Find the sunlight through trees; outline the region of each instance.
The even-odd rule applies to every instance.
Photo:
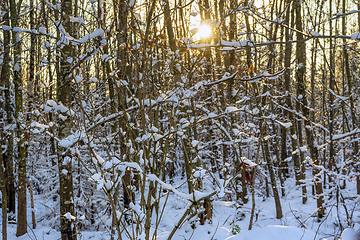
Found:
[[[45,225],[61,235],[62,240],[83,239],[85,231],[102,232],[110,239],[190,239],[207,226],[209,239],[215,239],[218,229],[228,229],[227,234],[241,234],[242,230],[263,226],[260,218],[294,226],[318,231],[315,236],[339,238],[344,228],[355,227],[360,190],[359,157],[359,110],[360,82],[359,77],[360,1],[266,0],[112,0],[54,0],[50,1],[28,0],[0,0],[0,171],[3,239],[30,234],[30,211],[33,229]],[[293,211],[289,204],[297,199],[299,208]],[[265,202],[271,212],[262,213]],[[333,232],[326,230],[327,223],[331,224]],[[222,212],[229,213],[231,217],[222,218]],[[16,224],[16,228],[7,228],[9,224]]]

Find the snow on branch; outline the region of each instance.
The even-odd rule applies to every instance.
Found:
[[[228,76],[225,74],[220,80],[213,82],[205,84],[203,85],[206,86],[212,86],[220,83],[225,82],[232,79],[242,81],[246,81],[251,83],[264,78],[268,78],[273,79],[277,78],[277,76],[282,74],[285,72],[285,68],[273,74],[270,74],[266,71],[259,75],[251,78],[235,78],[235,77],[238,72],[236,72],[233,74],[229,76]]]
[[[360,10],[350,10],[349,12],[345,13],[337,13],[333,16],[335,17],[330,17],[329,20],[333,20],[337,19],[341,17],[344,17],[348,15],[353,14],[360,12]]]
[[[61,35],[60,39],[57,44],[58,45],[67,45],[70,43],[75,46],[80,45],[87,42],[89,40],[95,39],[96,38],[100,39],[100,45],[105,47],[106,43],[105,33],[102,28],[98,28],[94,31],[84,36],[80,39],[77,39],[71,36],[70,35],[70,34],[66,32],[63,26],[60,21],[55,21],[55,25],[58,29]],[[13,27],[13,28],[7,25],[2,25],[0,30],[6,31],[10,31],[23,33],[27,33],[37,35],[43,35],[56,39],[56,37],[49,33],[46,33],[46,28],[42,27],[39,28],[39,30],[33,29],[32,30],[26,29],[19,27]],[[71,22],[77,22],[81,25],[83,23],[83,19],[80,17],[76,18],[74,17],[70,17]]]
[[[96,38],[100,38],[100,44],[101,46],[105,46],[106,44],[105,33],[103,29],[102,28],[98,28],[93,32],[91,33],[86,35],[79,40],[78,40],[73,43],[73,45],[77,45],[82,44],[88,41],[89,40]]]
[[[343,139],[350,136],[357,134],[359,134],[360,133],[360,129],[357,128],[352,131],[347,133],[335,135],[333,136],[333,140],[338,140]]]

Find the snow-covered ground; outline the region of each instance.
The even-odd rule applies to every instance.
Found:
[[[326,198],[326,216],[318,222],[316,211],[316,201],[311,195],[311,186],[308,186],[308,200],[307,204],[302,204],[302,198],[298,195],[302,190],[296,189],[294,179],[287,179],[286,184],[286,195],[281,198],[281,202],[284,216],[279,220],[275,218],[275,205],[272,197],[266,198],[257,193],[253,230],[248,231],[252,200],[249,194],[249,203],[242,205],[236,202],[216,200],[212,201],[213,209],[213,218],[211,222],[207,221],[204,225],[200,225],[198,221],[189,221],[183,224],[173,237],[174,240],[204,239],[221,240],[229,239],[234,240],[252,240],[256,239],[267,240],[314,240],[318,239],[327,240],[339,239],[348,240],[355,240],[359,239],[356,233],[360,228],[360,209],[359,205],[360,199],[356,194],[355,184],[348,182],[346,189],[339,189],[339,202],[334,195],[332,199]],[[28,208],[28,234],[18,238],[16,236],[16,224],[8,224],[8,239],[31,240],[36,239],[40,240],[55,239],[60,239],[60,233],[49,226],[55,223],[50,221],[58,221],[58,201],[48,200],[40,195],[35,195],[35,204],[37,223],[36,229],[31,229],[31,212]],[[190,202],[171,192],[158,230],[158,240],[165,240],[185,211]],[[78,239],[88,239],[97,240],[110,239],[110,231],[81,231]],[[345,205],[341,204],[341,199],[345,200]],[[139,239],[144,239],[144,235],[140,235]]]

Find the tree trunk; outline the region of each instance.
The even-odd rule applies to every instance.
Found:
[[[174,33],[172,23],[172,19],[170,13],[170,9],[169,0],[165,0],[164,3],[164,7],[165,25],[166,27],[169,40],[169,44],[172,51],[175,52],[176,48],[176,45]]]
[[[72,240],[77,239],[76,228],[74,217],[75,216],[74,205],[73,183],[72,172],[72,159],[65,147],[58,143],[58,162],[59,172],[60,192],[59,190],[60,198],[60,228],[62,240]],[[60,73],[57,84],[57,100],[70,110],[71,109],[72,95],[72,86],[71,84],[72,80],[70,76],[71,70],[71,61],[67,60],[73,56],[73,46],[69,44],[63,46],[61,50]],[[72,0],[63,0],[61,7],[63,13],[61,17],[63,26],[66,32],[72,37],[73,27],[70,21],[70,16],[72,16]],[[67,111],[66,119],[63,120],[58,117],[58,138],[61,140],[69,136],[71,132],[72,124],[70,111]]]
[[[16,236],[20,236],[24,235],[27,231],[27,213],[26,190],[26,153],[25,142],[24,129],[23,106],[22,81],[21,54],[22,50],[21,44],[21,39],[18,32],[17,34],[14,30],[12,33],[12,37],[14,45],[14,56],[13,79],[15,91],[15,113],[16,129],[16,133],[18,140],[17,144],[18,156],[18,193],[17,216],[17,229]],[[18,22],[18,17],[17,8],[15,0],[10,0],[11,25],[13,28],[17,26]]]
[[[5,184],[5,171],[4,171],[2,154],[0,154],[0,185],[2,196],[2,240],[7,240],[7,196]],[[2,139],[3,141],[1,134],[0,137],[0,153],[2,153]],[[0,107],[0,111],[2,110]]]
[[[307,141],[310,151],[311,157],[314,163],[315,188],[317,197],[318,216],[321,217],[324,215],[323,201],[322,190],[322,184],[319,178],[321,178],[320,171],[317,167],[319,163],[318,156],[318,150],[315,146],[315,139],[313,131],[312,133],[308,104],[306,92],[305,76],[306,64],[306,46],[303,40],[303,36],[302,31],[303,31],[301,11],[301,0],[296,0],[294,3],[294,7],[296,15],[295,24],[298,31],[296,34],[297,38],[296,60],[297,60],[296,78],[297,82],[297,94],[298,98],[302,103],[302,112],[305,118],[305,130]]]
[[[3,138],[3,143],[4,145],[7,138],[7,146],[5,154],[3,154],[3,158],[5,175],[5,184],[7,192],[8,199],[7,203],[9,212],[15,215],[15,187],[13,163],[13,144],[14,140],[13,131],[7,131],[6,136],[2,136]],[[6,90],[4,91],[5,99],[4,109],[6,113],[6,125],[9,126],[13,124],[13,113],[11,105],[11,91],[10,70],[9,66],[10,60],[10,31],[4,31],[4,47],[3,62],[1,76],[1,85],[5,87]],[[6,1],[7,10],[4,16],[4,24],[10,26],[9,17],[9,9],[8,2]]]

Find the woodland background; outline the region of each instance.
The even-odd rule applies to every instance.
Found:
[[[192,226],[210,224],[213,217],[213,200],[230,201],[251,205],[249,230],[256,218],[256,197],[273,198],[276,219],[283,219],[282,200],[288,190],[295,188],[304,205],[310,198],[317,201],[314,218],[320,223],[330,211],[326,202],[334,200],[338,208],[345,209],[346,218],[338,221],[336,228],[353,227],[352,211],[346,207],[345,200],[355,200],[360,191],[359,165],[359,76],[360,2],[355,0],[272,0],[266,1],[226,0],[112,0],[61,0],[1,0],[0,63],[1,79],[0,94],[0,171],[1,175],[3,239],[7,237],[7,221],[17,223],[16,235],[21,236],[28,231],[27,211],[31,211],[33,229],[37,222],[47,221],[51,227],[60,231],[63,239],[76,239],[79,232],[86,230],[108,230],[112,239],[137,239],[140,235],[147,239],[156,237],[169,196],[177,196],[189,204],[168,235],[170,240],[185,222],[192,222]],[[57,207],[37,219],[33,201],[34,195],[55,203]],[[211,35],[197,37],[204,29],[204,24],[211,28]],[[351,197],[343,194],[349,185],[356,186]]]

